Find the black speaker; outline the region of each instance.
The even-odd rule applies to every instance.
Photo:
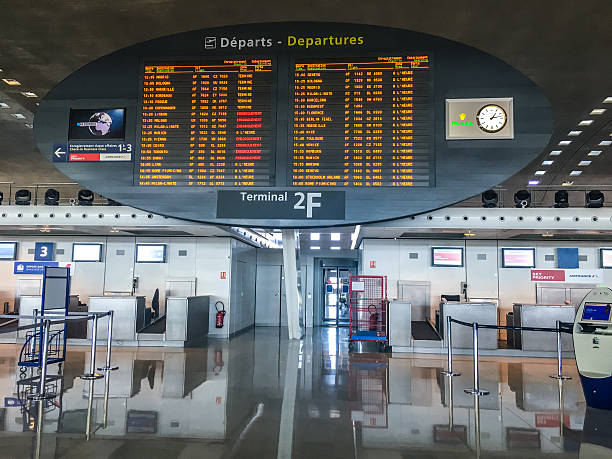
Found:
[[[555,201],[554,207],[557,208],[568,208],[569,206],[569,201],[568,192],[565,190],[560,190],[555,193],[554,197]]]
[[[514,198],[515,206],[518,208],[525,208],[530,206],[531,204],[531,194],[529,191],[525,190],[520,190],[515,193]]]
[[[60,195],[59,191],[58,191],[54,189],[48,189],[45,193],[45,202],[44,200],[45,205],[54,206],[55,206],[59,205]]]
[[[31,201],[31,193],[29,190],[25,189],[19,189],[15,194],[15,204],[18,205],[30,205]]]
[[[599,208],[603,207],[604,201],[604,195],[601,191],[597,190],[592,190],[586,193],[585,200],[585,207],[590,208]]]
[[[488,190],[481,194],[482,204],[484,208],[494,208],[498,206],[498,193],[493,190]]]
[[[91,206],[93,202],[94,198],[94,195],[92,191],[87,189],[83,189],[78,192],[77,200],[78,198],[78,204],[82,206]]]

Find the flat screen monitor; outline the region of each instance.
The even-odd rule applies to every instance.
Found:
[[[123,140],[125,136],[125,109],[121,108],[103,109],[70,109],[70,116],[69,140],[88,140],[95,141],[118,140]]]
[[[502,248],[502,268],[535,268],[535,248]]]
[[[455,247],[432,247],[432,266],[439,267],[463,267],[463,248]]]
[[[77,262],[100,262],[102,254],[102,244],[98,243],[74,243],[73,246],[72,261]]]
[[[600,249],[600,263],[602,268],[612,268],[612,248],[604,248]]]
[[[596,303],[586,302],[584,307],[582,316],[582,320],[588,321],[609,322],[612,308],[612,304],[608,303]]]
[[[137,244],[136,253],[136,262],[141,263],[165,263],[166,244]]]
[[[0,242],[0,260],[14,260],[16,257],[16,253],[17,243],[15,242]]]

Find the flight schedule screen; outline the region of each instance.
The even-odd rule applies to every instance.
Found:
[[[290,185],[295,186],[338,187],[394,187],[429,186],[432,163],[433,121],[430,76],[430,59],[428,55],[391,55],[375,57],[314,59],[296,60],[293,87],[293,116]]]
[[[218,59],[220,60],[192,63],[146,63],[144,69],[141,112],[140,153],[135,169],[136,183],[143,186],[273,186],[274,160],[272,153],[272,61],[268,59]]]

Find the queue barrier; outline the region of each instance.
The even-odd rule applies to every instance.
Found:
[[[51,325],[58,324],[64,324],[70,321],[93,321],[92,330],[91,349],[91,353],[89,373],[85,373],[81,378],[87,380],[101,379],[104,375],[96,372],[96,366],[95,361],[96,355],[98,319],[109,315],[109,319],[106,348],[106,360],[105,365],[97,370],[106,372],[118,369],[118,367],[111,367],[111,360],[112,335],[114,311],[108,311],[99,313],[95,312],[91,313],[84,313],[74,312],[70,313],[66,316],[57,316],[49,315],[45,316],[37,315],[10,315],[0,314],[0,318],[13,319],[25,319],[34,320],[35,323],[13,327],[0,327],[0,334],[4,334],[23,330],[40,329],[41,337],[40,379],[38,392],[27,397],[33,400],[38,401],[53,398],[58,394],[50,392],[46,392],[46,386],[50,332]]]
[[[557,375],[550,375],[550,378],[561,380],[571,379],[571,377],[563,374],[562,359],[561,333],[572,333],[573,324],[557,321],[557,328],[537,327],[507,326],[500,325],[480,324],[476,322],[470,323],[454,319],[450,316],[447,316],[446,330],[447,336],[447,370],[442,371],[443,374],[450,377],[458,376],[461,374],[453,371],[452,348],[452,323],[472,328],[473,332],[473,367],[474,387],[464,389],[465,393],[476,396],[489,395],[488,391],[480,389],[479,380],[479,363],[478,340],[478,329],[484,329],[531,331],[557,333]]]

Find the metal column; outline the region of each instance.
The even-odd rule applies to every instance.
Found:
[[[298,280],[299,273],[297,260],[299,248],[299,243],[297,230],[289,229],[282,230],[283,244],[283,264],[287,311],[288,329],[289,339],[300,339],[302,336],[302,330],[299,322],[302,298]]]

